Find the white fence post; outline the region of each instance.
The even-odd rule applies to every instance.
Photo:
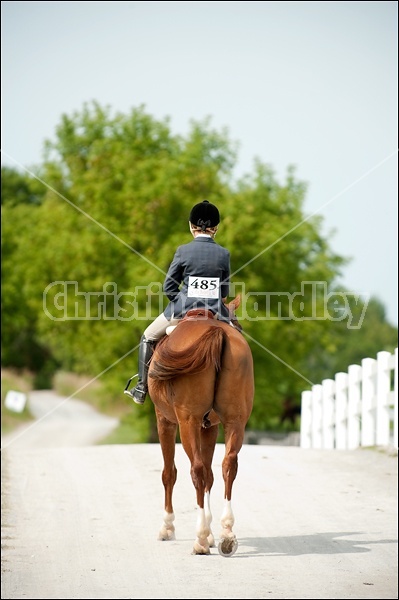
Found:
[[[322,381],[322,430],[323,434],[322,447],[326,449],[334,449],[335,433],[335,408],[334,404],[335,382],[331,379],[327,379]]]
[[[312,391],[307,390],[301,393],[301,415],[300,438],[300,447],[305,448],[311,448],[313,444],[312,443]]]
[[[383,446],[392,445],[398,449],[398,347],[393,354],[381,350],[377,355],[377,359],[367,358],[363,359],[361,365],[350,365],[347,373],[341,372],[336,374],[334,379],[324,379],[321,384],[313,385],[311,391],[302,391],[300,446],[304,448],[343,449],[354,449],[360,446]]]
[[[338,449],[347,449],[348,443],[348,374],[341,372],[343,373],[337,373],[335,377],[335,447]]]
[[[312,444],[312,448],[323,448],[323,442],[322,419],[322,386],[319,384],[317,384],[312,387],[312,425],[311,429],[312,435],[311,434]]]
[[[361,418],[361,446],[371,446],[375,445],[375,430],[376,421],[375,417],[376,389],[376,368],[377,360],[370,358],[366,358],[362,360],[362,395]]]
[[[348,449],[354,449],[360,447],[360,426],[361,404],[361,392],[362,370],[361,365],[350,365],[348,371],[348,384],[349,388],[348,393]]]
[[[376,417],[376,445],[389,445],[390,441],[390,405],[391,395],[390,391],[391,387],[391,353],[382,351],[377,354],[377,394]]]

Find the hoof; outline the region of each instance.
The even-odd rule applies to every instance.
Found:
[[[219,542],[218,549],[219,554],[224,557],[229,557],[233,556],[236,551],[238,547],[238,543],[236,539],[237,538],[224,538]]]
[[[159,533],[158,538],[159,541],[171,541],[176,539],[175,534],[175,532],[171,530],[164,530]]]
[[[210,550],[208,545],[206,546],[204,546],[197,542],[195,542],[192,553],[192,555],[208,555],[210,554]]]

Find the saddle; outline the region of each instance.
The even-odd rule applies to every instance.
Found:
[[[216,315],[211,311],[203,308],[197,309],[192,309],[188,311],[180,322],[181,323],[185,321],[200,319],[215,319]],[[166,328],[166,335],[170,335],[177,326],[178,325],[171,325]]]
[[[197,309],[193,309],[189,310],[180,322],[201,319],[216,319],[216,314],[210,310],[202,308]],[[242,333],[242,327],[239,323],[237,318],[234,313],[234,308],[229,307],[230,324],[236,329]],[[166,328],[166,335],[170,335],[177,325],[172,325]]]

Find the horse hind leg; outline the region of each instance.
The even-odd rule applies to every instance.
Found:
[[[158,540],[163,541],[170,541],[176,539],[175,534],[175,529],[174,524],[175,516],[173,512],[169,513],[165,510],[162,524],[158,536]]]
[[[210,546],[214,542],[214,538],[210,528],[210,524],[212,520],[212,516],[210,510],[210,492],[205,493],[206,483],[206,468],[199,456],[192,459],[191,475],[194,486],[196,490],[197,502],[197,510],[198,512],[196,526],[196,539],[193,548],[193,554],[198,555],[210,554]]]
[[[209,548],[215,547],[215,539],[211,528],[211,524],[213,519],[211,510],[210,499],[210,495],[214,480],[212,465],[213,457],[219,429],[219,423],[212,424],[208,417],[210,413],[206,413],[201,430],[201,456],[203,464],[205,485],[204,502],[204,514],[200,513],[197,523],[197,539],[194,545],[194,554],[210,554]],[[207,545],[203,543],[203,538],[200,537],[204,529],[207,534]],[[207,548],[206,552],[202,551]]]
[[[163,521],[158,536],[158,540],[164,541],[175,540],[175,530],[174,523],[175,517],[173,507],[172,498],[174,486],[177,478],[177,471],[174,460],[175,456],[175,445],[177,429],[177,425],[170,422],[161,416],[156,409],[158,434],[163,456],[164,466],[162,473],[162,480],[165,492],[164,501],[164,514]]]
[[[227,426],[225,429],[225,456],[222,465],[222,470],[225,487],[224,503],[225,503],[221,519],[221,524],[222,528],[218,550],[221,555],[225,557],[230,557],[235,553],[238,547],[238,542],[233,531],[233,527],[235,521],[231,503],[233,482],[235,481],[238,469],[238,454],[242,446],[244,435],[244,428],[231,427]]]
[[[196,538],[194,542],[192,554],[195,555],[210,555],[210,548],[209,539],[210,531],[206,514],[204,508],[197,507],[198,513],[196,527]],[[213,536],[210,538],[213,539]]]
[[[213,519],[211,510],[210,497],[210,492],[206,490],[205,495],[204,507],[205,513],[205,517],[209,531],[209,533],[207,537],[208,543],[210,548],[215,547],[215,539],[211,528],[211,524]]]
[[[193,484],[196,491],[197,507],[196,538],[193,547],[192,554],[197,555],[210,554],[210,547],[208,537],[210,534],[209,517],[206,513],[205,506],[205,499],[206,477],[207,471],[201,453],[201,421],[192,417],[187,418],[179,421],[181,442],[186,453],[190,461],[191,467],[190,472]]]
[[[222,528],[218,548],[219,554],[225,557],[230,557],[235,553],[238,547],[238,542],[233,531],[235,520],[232,508],[231,494],[229,498],[225,496],[223,513],[221,517],[221,526]],[[223,465],[223,476],[225,473],[225,462]],[[226,476],[225,481],[226,483]]]
[[[234,533],[232,530],[235,521],[232,509],[230,500],[225,499],[225,503],[223,512],[221,520],[222,529],[218,546],[218,550],[219,554],[225,557],[231,557],[236,551],[238,547],[238,542]]]
[[[213,519],[211,510],[210,495],[214,481],[214,477],[212,469],[212,464],[219,428],[218,424],[212,425],[210,420],[208,418],[206,422],[210,424],[205,427],[203,426],[201,430],[201,452],[205,470],[205,478],[206,482],[205,487],[205,499],[204,504],[205,516],[209,530],[207,538],[210,547],[215,547],[215,539],[211,528],[211,524]]]

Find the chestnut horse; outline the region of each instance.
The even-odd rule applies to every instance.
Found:
[[[210,548],[216,545],[210,526],[212,519],[210,508],[210,494],[214,479],[212,469],[212,463],[220,422],[224,428],[225,453],[222,465],[224,484],[224,507],[221,519],[221,533],[218,548],[220,554],[225,557],[232,556],[239,545],[233,532],[234,518],[231,505],[233,483],[237,475],[238,455],[243,443],[245,428],[252,410],[254,391],[254,381],[252,353],[242,333],[230,324],[217,320],[207,310],[196,310],[189,312],[177,326],[157,344],[149,369],[149,394],[155,407],[158,433],[164,461],[162,480],[164,487],[164,519],[159,535],[160,540],[175,540],[174,515],[172,497],[177,475],[175,460],[175,445],[178,426],[182,445],[190,461],[192,482],[196,491],[198,514],[193,554],[210,554]],[[238,305],[237,298],[228,306],[232,312]]]

